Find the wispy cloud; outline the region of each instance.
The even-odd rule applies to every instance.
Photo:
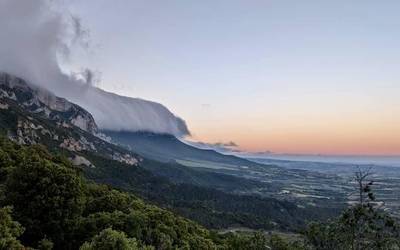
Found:
[[[72,50],[77,47],[84,48],[90,45],[89,31],[82,25],[81,20],[64,9],[58,10],[63,7],[57,5],[58,1],[39,0],[31,1],[0,0],[0,71],[15,75],[51,91],[55,94],[78,104],[88,110],[94,117],[100,128],[112,130],[141,131],[148,131],[158,133],[166,133],[178,136],[188,135],[189,131],[184,120],[176,116],[164,106],[158,103],[148,101],[137,98],[128,98],[104,91],[95,87],[99,79],[98,74],[94,74],[92,70],[86,69],[81,72],[64,72],[60,64],[60,60],[68,58]]]

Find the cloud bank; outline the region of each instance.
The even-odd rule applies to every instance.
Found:
[[[226,142],[222,142],[210,143],[198,141],[182,140],[185,143],[198,148],[203,149],[210,149],[225,154],[235,154],[244,153],[239,148],[238,144],[232,141]]]
[[[98,126],[102,129],[121,131],[146,131],[171,134],[180,137],[190,134],[185,121],[175,115],[164,106],[158,103],[147,101],[142,99],[125,97],[104,91],[94,86],[92,81],[96,80],[92,71],[86,70],[81,74],[68,74],[62,71],[59,63],[61,58],[68,58],[73,45],[79,44],[84,47],[89,45],[85,39],[88,33],[82,26],[79,18],[72,16],[67,11],[57,10],[57,2],[48,0],[0,0],[0,71],[15,75],[35,84],[45,88],[57,95],[65,98],[87,109],[94,117]]]

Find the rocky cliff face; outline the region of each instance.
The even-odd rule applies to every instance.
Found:
[[[139,156],[129,151],[108,142],[109,138],[98,132],[98,128],[92,115],[84,109],[77,105],[57,96],[46,90],[28,83],[22,79],[4,73],[0,73],[0,134],[5,134],[12,140],[24,145],[43,144],[54,150],[67,152],[73,164],[94,167],[84,156],[89,153],[94,154],[98,154],[111,160],[115,160],[131,166],[138,166],[141,160]]]
[[[15,101],[20,106],[26,110],[41,116],[44,118],[52,120],[62,124],[67,124],[75,126],[83,130],[93,134],[96,134],[98,130],[97,126],[91,114],[79,106],[68,101],[68,100],[58,97],[46,90],[35,86],[26,82],[22,79],[10,75],[5,73],[0,73],[0,100],[6,99]],[[7,104],[6,102],[0,102],[0,108],[5,108]]]

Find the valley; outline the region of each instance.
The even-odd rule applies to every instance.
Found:
[[[226,188],[220,187],[221,190],[238,194],[256,195],[263,197],[271,197],[281,200],[294,202],[300,207],[321,207],[339,210],[355,201],[354,193],[355,185],[353,181],[357,168],[355,164],[347,164],[305,161],[297,161],[251,158],[246,161],[231,155],[221,155],[216,159],[217,152],[195,148],[167,135],[159,135],[148,133],[142,133],[114,132],[104,131],[104,133],[111,136],[115,142],[139,152],[145,153],[148,158],[159,159],[161,154],[164,161],[175,162],[175,164],[190,168],[196,172],[210,173],[227,175],[242,179],[250,180],[260,184],[255,186],[240,188],[240,186]],[[370,169],[374,174],[370,177],[375,183],[373,188],[378,198],[378,202],[383,202],[386,210],[399,216],[400,207],[399,198],[400,184],[400,173],[397,167],[369,165],[364,164],[359,167],[363,169]],[[177,182],[185,182],[184,178],[170,177]],[[168,170],[159,168],[154,172],[167,172]]]
[[[243,159],[230,155],[224,155],[211,150],[207,150],[195,148],[167,135],[159,135],[148,133],[139,133],[115,132],[103,131],[104,133],[113,138],[114,142],[132,149],[137,152],[145,153],[147,157],[154,159],[159,159],[160,155],[164,155],[164,160],[189,168],[198,172],[220,174],[232,176],[254,182],[260,184],[251,188],[240,188],[241,184],[229,189],[222,189],[222,190],[239,194],[255,195],[263,197],[272,197],[281,200],[289,201],[297,203],[301,207],[310,207],[319,206],[326,207],[330,209],[341,209],[346,203],[346,196],[349,191],[354,189],[346,184],[346,179],[331,173],[323,173],[316,171],[300,169],[291,169],[283,167],[273,163],[262,163]],[[169,169],[159,169],[155,172],[167,172]],[[184,178],[174,180],[180,182],[185,182]]]
[[[325,180],[315,183],[314,187],[320,187],[320,191],[324,190],[328,191],[329,190],[342,192],[342,197],[345,197],[348,204],[352,204],[357,198],[353,188],[357,185],[354,181],[354,174],[359,169],[369,170],[371,173],[370,180],[374,182],[373,189],[376,194],[378,203],[387,211],[400,217],[400,174],[399,167],[394,164],[394,166],[371,164],[354,164],[337,162],[337,163],[297,161],[281,160],[254,158],[249,159],[264,164],[274,164],[291,170],[295,169],[316,172],[327,176],[331,176],[331,181]],[[313,185],[311,182],[310,185],[303,185],[299,184],[299,187],[304,188],[310,187]],[[305,183],[307,183],[307,179],[305,179]]]

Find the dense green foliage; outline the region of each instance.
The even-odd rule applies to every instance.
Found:
[[[116,250],[139,250],[139,249],[136,239],[132,238],[128,238],[125,233],[113,230],[111,228],[107,228],[102,231],[97,235],[93,237],[93,239],[89,242],[85,242],[80,248],[80,250],[107,250],[111,249]],[[146,248],[139,248],[142,249],[152,249],[151,248]]]
[[[1,138],[0,143],[0,169],[2,185],[2,193],[1,206],[12,206],[14,210],[12,215],[14,220],[18,221],[26,229],[23,233],[19,224],[11,220],[9,208],[1,210],[1,231],[4,244],[18,244],[17,238],[25,245],[44,248],[54,242],[54,249],[76,249],[86,241],[88,246],[99,239],[93,237],[108,228],[124,232],[129,238],[135,238],[139,245],[152,245],[160,249],[169,249],[200,246],[204,249],[212,249],[216,247],[210,236],[209,232],[192,222],[176,216],[169,212],[146,204],[132,195],[115,190],[108,187],[87,182],[75,168],[66,160],[61,157],[54,157],[38,146],[22,147]],[[100,234],[100,238],[105,236]]]
[[[2,250],[13,249],[22,249],[22,245],[18,239],[17,238],[22,234],[23,230],[23,229],[19,223],[12,220],[11,213],[11,208],[9,207],[5,207],[0,209],[0,249]]]
[[[75,173],[74,169],[66,167],[68,163],[56,158],[52,158],[44,149],[37,147],[31,147],[18,152],[17,155],[10,154],[12,161],[11,165],[14,166],[9,172],[4,188],[6,195],[4,203],[14,206],[14,215],[17,220],[25,226],[26,230],[22,237],[22,241],[32,244],[47,236],[57,243],[68,241],[72,237],[71,233],[84,209],[85,196],[83,194],[83,185],[81,177]]]

